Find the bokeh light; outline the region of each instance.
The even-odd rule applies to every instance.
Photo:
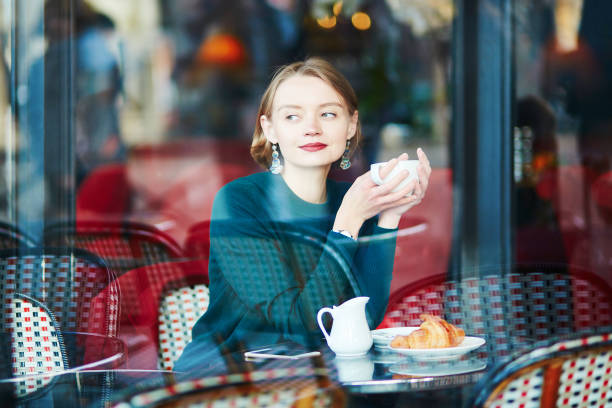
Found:
[[[371,26],[371,20],[369,16],[369,15],[363,12],[357,12],[352,15],[351,20],[353,26],[359,30],[366,30],[370,28]]]
[[[335,27],[336,23],[336,17],[334,16],[328,16],[321,18],[317,19],[317,23],[322,27],[328,29]]]
[[[333,8],[333,13],[335,16],[339,15],[342,9],[343,3],[342,1],[338,1],[334,3]]]

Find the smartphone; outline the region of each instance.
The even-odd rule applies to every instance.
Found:
[[[303,358],[307,358],[321,355],[320,351],[309,351],[297,345],[278,344],[255,350],[248,351],[244,353],[244,357],[247,361],[255,359],[286,359],[295,360]]]

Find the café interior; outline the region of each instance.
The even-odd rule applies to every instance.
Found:
[[[0,0],[0,272],[1,311],[0,398],[4,407],[392,407],[415,406],[456,407],[612,407],[612,66],[612,1],[602,0]],[[347,171],[333,166],[329,178],[351,183],[376,163],[423,148],[433,168],[424,200],[403,215],[398,228],[388,304],[382,323],[371,329],[373,348],[358,358],[341,358],[324,343],[314,356],[270,358],[228,353],[215,369],[185,373],[173,366],[190,340],[192,327],[208,308],[211,210],[216,193],[229,181],[266,170],[251,158],[250,147],[260,99],[276,67],[314,56],[330,61],[349,81],[357,92],[363,137]],[[465,339],[459,346],[429,351],[393,350],[388,338],[420,327],[427,313],[464,329]],[[294,233],[295,251],[315,251],[312,238]],[[329,262],[350,275],[345,264]],[[271,284],[252,278],[253,286]],[[265,264],[265,253],[252,261]]]

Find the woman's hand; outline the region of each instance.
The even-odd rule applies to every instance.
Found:
[[[429,178],[431,174],[431,168],[430,163],[426,155],[422,149],[418,147],[417,154],[420,163],[417,169],[418,177],[418,182],[413,183],[409,183],[409,185],[414,185],[414,190],[410,196],[405,199],[412,199],[405,203],[397,203],[398,205],[382,211],[379,216],[378,225],[384,228],[398,228],[400,218],[406,211],[420,203],[425,195],[429,182]]]
[[[423,186],[418,187],[422,177],[425,182],[425,189],[431,169],[424,153],[419,149],[419,157],[422,162],[419,168],[419,182],[413,180],[402,189],[396,192],[392,192],[410,173],[406,170],[401,171],[388,182],[380,186],[373,182],[369,171],[356,179],[345,195],[335,218],[334,229],[346,230],[350,232],[352,236],[356,237],[364,221],[376,215],[392,209],[382,221],[379,219],[379,226],[386,228],[395,228],[399,222],[399,218],[403,212],[410,208],[423,198],[424,191]],[[380,169],[380,177],[384,180],[391,172],[399,160],[408,160],[408,155],[404,153],[390,161]],[[399,212],[395,226],[393,226],[393,218]],[[407,196],[412,191],[413,195]]]

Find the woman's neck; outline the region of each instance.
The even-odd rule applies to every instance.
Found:
[[[281,174],[288,187],[301,199],[307,202],[315,204],[320,204],[325,202],[327,198],[326,185],[326,180],[331,166],[324,168],[295,168],[285,167]]]

